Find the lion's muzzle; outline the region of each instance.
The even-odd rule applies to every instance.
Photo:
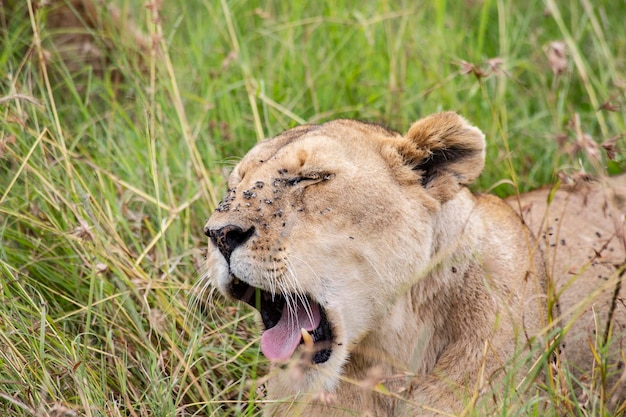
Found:
[[[209,237],[224,257],[229,264],[230,262],[230,258],[233,251],[239,246],[245,243],[255,232],[255,228],[251,227],[245,230],[237,225],[230,224],[223,227],[214,229],[211,228],[207,225],[204,230],[205,234]]]
[[[249,284],[244,276],[237,276],[232,272],[231,257],[236,249],[243,246],[255,233],[254,225],[246,229],[234,224],[228,224],[224,226],[214,226],[207,222],[204,231],[229,265],[229,282],[223,290],[231,297],[245,302],[259,311],[265,328],[261,342],[262,351],[268,359],[277,362],[283,362],[291,358],[299,345],[303,344],[302,332],[308,333],[314,346],[307,352],[312,362],[318,364],[328,360],[332,351],[333,334],[332,327],[322,306],[312,298],[304,294],[270,292]]]

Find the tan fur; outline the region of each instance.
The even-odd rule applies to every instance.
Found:
[[[289,363],[278,366],[270,373],[265,415],[344,416],[369,414],[378,416],[435,415],[440,412],[461,412],[468,403],[480,407],[482,393],[493,392],[483,398],[487,403],[500,394],[503,374],[521,365],[520,372],[511,372],[517,384],[528,368],[531,346],[536,353],[549,344],[542,331],[548,323],[543,256],[533,237],[514,210],[498,198],[486,195],[475,196],[465,187],[483,171],[485,142],[482,133],[454,112],[436,114],[416,122],[405,136],[377,126],[343,119],[317,126],[301,126],[255,146],[236,167],[229,180],[229,192],[204,229],[212,237],[207,262],[212,283],[225,294],[235,279],[267,291],[288,291],[309,296],[325,309],[335,337],[329,360],[313,365],[304,345],[297,349]],[[234,227],[251,232],[229,253],[230,264],[217,247],[217,236]],[[533,215],[542,209],[535,206]]]
[[[609,403],[609,407],[616,407],[624,398],[624,382],[623,351],[626,346],[626,307],[624,303],[625,290],[621,284],[626,258],[624,247],[624,214],[626,210],[626,174],[601,181],[581,181],[577,184],[564,186],[557,191],[549,189],[538,190],[516,197],[509,198],[507,202],[521,214],[525,222],[537,238],[540,250],[545,253],[547,274],[555,291],[556,301],[562,313],[559,320],[554,323],[559,327],[567,329],[563,357],[575,376],[581,380],[586,392],[576,389],[576,394],[586,401],[592,396]],[[601,351],[608,342],[607,362],[604,370],[593,356],[592,348]]]

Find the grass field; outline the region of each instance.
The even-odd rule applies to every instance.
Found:
[[[123,17],[130,16],[149,41],[137,56],[130,33],[116,31],[109,15],[102,12],[99,24],[87,31],[108,60],[102,72],[81,64],[69,72],[52,40],[61,30],[46,25],[46,12],[27,0],[3,0],[0,7],[0,416],[115,416],[258,415],[256,377],[265,373],[268,364],[259,356],[257,329],[250,309],[223,301],[204,288],[201,300],[193,297],[207,241],[201,230],[224,190],[224,175],[255,142],[298,124],[347,117],[379,122],[403,132],[420,116],[446,109],[458,111],[482,129],[488,136],[488,164],[475,190],[507,195],[555,182],[557,177],[587,171],[622,172],[626,158],[620,152],[609,162],[601,144],[623,147],[626,130],[626,2],[619,0],[519,0],[310,2],[203,0],[166,1],[159,5],[138,0],[114,0]],[[508,415],[584,415],[555,401]],[[596,149],[587,142],[578,152],[574,146],[584,131],[603,155],[600,166],[589,163],[588,154]]]

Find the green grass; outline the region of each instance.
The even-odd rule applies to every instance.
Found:
[[[5,0],[0,7],[0,416],[64,415],[63,410],[89,416],[256,415],[254,378],[266,372],[267,364],[259,356],[253,315],[248,309],[216,299],[204,288],[205,301],[193,298],[192,286],[198,281],[206,240],[201,230],[224,190],[224,173],[257,141],[303,122],[321,122],[335,118],[356,118],[382,123],[403,132],[419,117],[444,109],[457,110],[488,134],[488,164],[475,189],[506,195],[554,182],[559,170],[571,175],[583,169],[622,172],[624,155],[593,165],[584,153],[569,155],[554,140],[563,133],[573,142],[575,135],[567,123],[578,114],[581,128],[599,144],[626,132],[626,28],[626,2],[609,0],[531,1],[492,0],[455,2],[349,2],[340,0],[311,2],[198,0],[164,2],[157,16],[139,0],[114,1],[164,53],[146,53],[141,62],[128,50],[128,37],[111,30],[91,30],[100,46],[110,45],[110,64],[102,77],[87,66],[71,74],[58,59],[43,9],[28,11],[29,2]],[[552,41],[563,41],[568,49],[566,68],[557,77],[545,55]],[[564,412],[555,404],[527,404],[514,415],[547,415]]]

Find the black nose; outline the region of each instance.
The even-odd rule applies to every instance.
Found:
[[[236,248],[244,243],[251,237],[254,232],[254,227],[250,227],[249,229],[245,230],[238,226],[234,225],[228,225],[218,229],[205,228],[205,233],[217,247],[228,262],[230,262],[230,257],[232,253]]]

